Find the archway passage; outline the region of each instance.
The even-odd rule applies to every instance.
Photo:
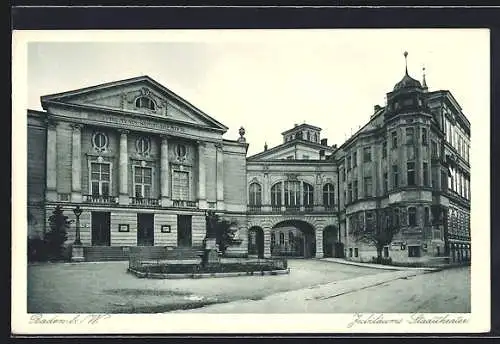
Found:
[[[275,225],[271,230],[271,256],[277,256],[300,257],[309,258],[314,257],[316,253],[316,244],[314,227],[305,221],[295,220],[285,220]]]
[[[259,227],[256,226],[252,227],[248,230],[248,255],[258,256],[256,257],[263,258],[264,256],[264,236],[263,229]]]
[[[338,247],[338,229],[334,226],[330,225],[330,226],[325,227],[323,231],[323,249],[324,257],[337,257],[339,256]]]

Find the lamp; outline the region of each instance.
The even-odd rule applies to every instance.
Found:
[[[79,205],[77,205],[73,210],[74,213],[76,217],[76,236],[74,244],[79,246],[81,245],[80,234],[80,220],[79,222],[80,214],[81,216],[83,210],[81,209]]]

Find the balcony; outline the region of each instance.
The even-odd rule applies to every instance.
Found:
[[[248,207],[248,211],[251,212],[261,212],[261,210],[262,206],[260,205],[249,205]]]
[[[133,205],[147,206],[154,207],[160,206],[160,202],[159,199],[152,198],[134,197],[130,197],[130,204]]]
[[[287,206],[285,206],[285,212],[299,212],[300,210],[300,206],[296,205],[293,206],[289,205]]]
[[[172,206],[178,208],[196,208],[198,207],[198,203],[197,201],[179,200],[173,200],[172,202]]]
[[[116,204],[117,202],[117,198],[116,196],[102,195],[83,195],[84,197],[84,202],[98,204]]]

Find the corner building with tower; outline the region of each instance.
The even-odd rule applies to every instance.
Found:
[[[228,249],[227,256],[250,257],[288,256],[309,258],[338,257],[366,261],[377,255],[374,247],[356,240],[354,233],[374,230],[378,224],[389,224],[399,227],[392,242],[384,248],[383,255],[397,261],[416,261],[444,257],[459,261],[470,260],[470,124],[460,106],[448,90],[429,91],[424,78],[422,83],[410,77],[407,70],[403,77],[387,95],[387,105],[375,107],[367,123],[340,146],[328,144],[328,140],[321,137],[321,128],[303,122],[283,132],[283,143],[248,157],[244,128],[240,128],[238,137],[231,141],[222,137],[228,128],[148,76],[143,76],[41,97],[42,111],[28,110],[28,237],[42,237],[48,229],[48,218],[58,204],[70,219],[75,219],[73,208],[80,206],[80,237],[86,260],[124,259],[131,246],[156,246],[195,249],[202,246],[206,231],[206,212],[211,210],[234,222],[237,230],[235,244]],[[68,242],[75,241],[75,227],[71,225]]]

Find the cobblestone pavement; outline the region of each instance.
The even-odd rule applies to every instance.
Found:
[[[278,293],[309,288],[336,281],[348,280],[359,277],[377,275],[387,271],[315,260],[289,259],[290,275],[266,276],[256,276],[171,280],[140,279],[126,272],[127,262],[78,263],[74,264],[37,264],[28,266],[28,313],[155,313],[197,308],[213,304],[245,299],[250,300],[258,300]]]

